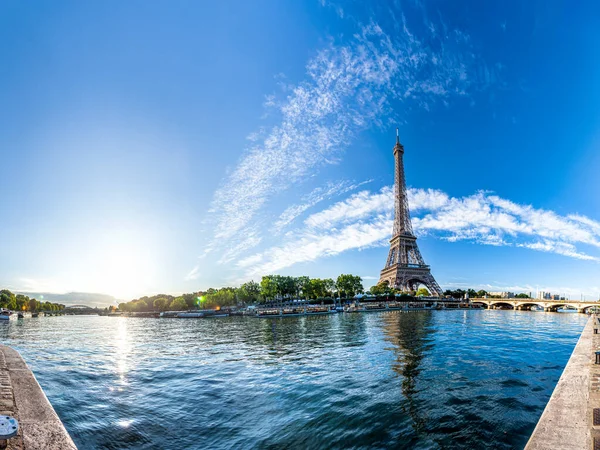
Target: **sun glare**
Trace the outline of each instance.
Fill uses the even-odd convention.
[[[127,299],[152,289],[157,273],[156,266],[157,254],[144,240],[141,236],[133,236],[129,233],[122,233],[121,235],[99,242],[91,252],[89,264],[90,272],[86,273],[87,285],[96,287],[97,292],[105,292],[118,298]]]

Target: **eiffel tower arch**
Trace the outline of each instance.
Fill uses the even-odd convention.
[[[390,241],[390,248],[385,265],[380,274],[379,283],[386,283],[391,287],[407,291],[416,290],[419,284],[425,285],[433,295],[442,297],[442,290],[431,273],[430,266],[426,265],[416,243],[417,239],[413,232],[410,215],[407,196],[403,162],[404,147],[400,142],[397,128],[396,143],[393,150],[395,161],[395,182],[394,186],[395,200],[395,211],[393,229],[393,235]]]

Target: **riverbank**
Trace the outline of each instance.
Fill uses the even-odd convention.
[[[573,450],[597,448],[592,446],[592,437],[600,438],[600,431],[593,430],[593,424],[592,420],[593,406],[600,406],[600,394],[597,383],[590,382],[600,377],[600,371],[594,363],[594,351],[600,344],[600,334],[593,335],[593,316],[588,321],[541,417],[525,448],[527,450],[552,449]]]
[[[19,450],[76,450],[76,447],[68,433],[43,392],[35,377],[19,353],[10,347],[0,345],[0,414],[13,416],[19,421],[19,432],[17,436],[9,440],[8,449]]]

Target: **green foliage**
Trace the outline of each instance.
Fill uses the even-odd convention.
[[[452,296],[450,297],[457,299],[461,299],[465,297],[466,291],[465,291],[461,289],[456,289],[458,290],[446,290],[443,295],[446,296]]]
[[[309,299],[317,299],[329,297],[333,294],[335,284],[332,279],[326,279],[314,278],[308,280],[303,289],[303,297]]]
[[[245,303],[253,303],[259,301],[261,292],[261,286],[257,283],[253,281],[249,281],[249,282],[242,284],[238,290],[237,289],[238,300]]]
[[[248,304],[279,299],[291,299],[295,298],[320,299],[333,297],[335,289],[350,297],[363,292],[362,279],[358,276],[345,274],[338,277],[338,284],[331,278],[322,279],[305,276],[296,277],[277,275],[267,275],[262,277],[260,284],[254,281],[250,281],[243,284],[238,288],[226,287],[219,289],[210,288],[204,292],[186,293],[178,297],[162,294],[150,297],[146,296],[126,302],[119,303],[118,310],[125,312],[144,312],[170,310],[187,310],[196,308],[210,309],[237,306],[239,304]]]
[[[298,297],[302,297],[307,298],[307,295],[306,290],[309,289],[311,279],[307,276],[302,276],[294,278],[295,291],[295,295]]]
[[[26,295],[20,294],[16,295],[10,291],[5,289],[0,291],[0,307],[12,310],[31,311],[58,311],[64,309],[65,305],[48,302],[40,302],[34,298],[30,298]]]
[[[33,311],[31,312],[38,311],[38,306],[41,304],[35,299],[30,299],[27,303],[27,307],[28,311]]]
[[[165,298],[161,297],[154,300],[153,305],[156,310],[161,311],[161,312],[166,310],[168,305],[168,300]]]
[[[520,293],[515,296],[517,298],[522,298],[526,299],[531,297],[529,295],[524,293]]]
[[[187,310],[187,304],[183,298],[181,297],[177,297],[171,301],[170,306],[169,304],[169,309],[173,311],[182,311]]]
[[[17,307],[16,298],[14,294],[10,291],[8,290],[3,290],[1,291],[0,292],[0,307],[2,307],[8,309],[15,310]]]
[[[195,307],[198,303],[198,298],[201,296],[200,293],[186,293],[188,294],[184,294],[180,297],[182,297],[186,303],[187,307],[190,309]]]
[[[418,289],[416,293],[416,296],[422,296],[426,297],[430,296],[430,293],[428,289],[424,287],[422,287]]]
[[[392,291],[389,286],[389,283],[385,282],[381,282],[383,283],[379,283],[376,285],[371,287],[370,292],[374,295],[387,295],[391,293]]]
[[[477,297],[480,298],[486,297],[488,295],[487,291],[483,290],[479,290],[478,292],[477,290]]]
[[[341,274],[337,279],[336,283],[336,287],[340,296],[346,298],[353,297],[357,294],[362,293],[364,290],[361,277],[348,274]]]
[[[264,299],[274,299],[278,294],[278,286],[273,275],[268,275],[262,277],[260,285],[262,295]]]
[[[332,296],[336,288],[336,285],[334,280],[330,278],[325,278],[327,279],[323,279],[323,286],[324,290],[327,294],[327,296]]]
[[[204,297],[204,301],[201,302],[201,307],[210,309],[218,307],[235,306],[237,302],[236,297],[235,288],[226,287],[228,288],[223,288],[205,296]]]

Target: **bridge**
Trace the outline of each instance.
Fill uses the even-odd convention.
[[[556,311],[560,308],[566,308],[575,309],[580,313],[586,313],[593,308],[597,308],[600,312],[600,301],[593,302],[589,301],[559,300],[549,300],[513,298],[473,298],[469,301],[474,305],[482,304],[489,309],[503,309],[526,310],[530,310],[534,307],[540,307],[547,311]]]

